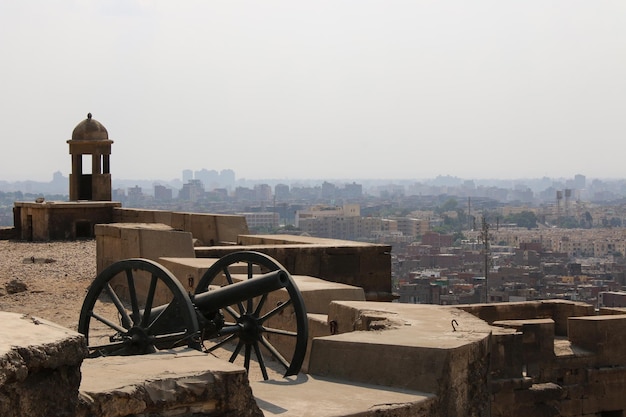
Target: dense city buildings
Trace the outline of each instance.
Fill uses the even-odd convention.
[[[126,207],[171,209],[186,211],[244,215],[252,232],[271,233],[275,232],[387,244],[392,246],[393,285],[400,302],[446,304],[546,299],[557,298],[587,301],[597,306],[621,302],[618,295],[625,283],[626,247],[626,183],[618,181],[587,180],[582,174],[568,180],[543,179],[509,183],[507,188],[499,181],[462,180],[450,177],[438,177],[430,181],[388,183],[369,181],[358,182],[314,181],[287,183],[283,181],[253,181],[236,180],[233,170],[203,170],[184,170],[179,182],[151,181],[113,182],[112,199],[123,203]],[[0,191],[0,226],[13,224],[12,204],[15,200],[36,198],[48,195],[45,191],[64,181],[67,190],[68,179],[57,171],[50,184],[41,187],[41,192],[30,194],[20,191]]]

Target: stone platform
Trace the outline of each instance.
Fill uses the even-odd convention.
[[[243,417],[266,416],[296,417],[369,416],[384,417],[429,416],[435,398],[432,394],[350,382],[301,374],[297,377],[283,378],[248,383],[248,378],[244,369],[208,354],[188,349],[181,349],[140,356],[86,359],[82,366],[83,378],[80,388],[80,399],[78,417],[96,416],[101,417],[120,417],[132,415],[203,416],[239,416]]]

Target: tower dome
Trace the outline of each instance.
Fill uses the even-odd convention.
[[[70,140],[83,141],[85,140],[92,141],[109,140],[108,133],[106,129],[101,123],[94,119],[92,117],[91,113],[88,113],[87,118],[79,123],[74,129],[72,133],[72,139]]]

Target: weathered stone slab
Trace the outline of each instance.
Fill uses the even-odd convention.
[[[263,415],[254,401],[245,369],[205,353],[188,349],[179,349],[137,356],[96,358],[85,360],[83,367],[83,380],[80,387],[80,401],[78,417],[118,417],[136,415],[165,416],[226,416],[259,417]]]
[[[80,366],[87,353],[84,336],[46,320],[16,313],[0,312],[0,378],[0,416],[7,417],[73,416],[78,400],[78,389],[81,377]]]

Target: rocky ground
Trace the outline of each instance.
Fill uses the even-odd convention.
[[[23,242],[0,240],[0,310],[23,313],[47,319],[76,331],[80,311],[87,288],[96,275],[96,247],[95,240],[85,240],[61,242]]]

